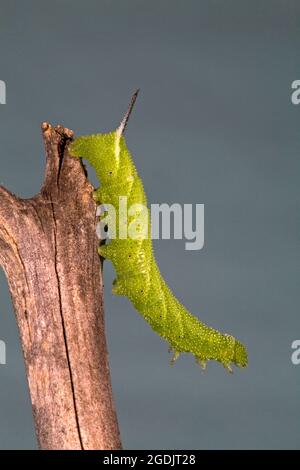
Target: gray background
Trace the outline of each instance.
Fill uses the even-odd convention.
[[[126,299],[111,296],[111,284],[114,274],[110,264],[105,264],[105,289],[106,321],[113,386],[124,446],[131,449],[178,448],[299,448],[300,393],[300,366],[293,366],[290,359],[292,341],[300,338],[299,297],[300,262],[299,233],[300,107],[290,104],[291,82],[299,77],[300,1],[253,1],[143,1],[139,0],[95,1],[30,1],[0,0],[0,78],[7,82],[7,104],[0,107],[1,183],[25,198],[38,192],[44,173],[44,153],[39,127],[41,120],[64,124],[79,134],[111,130],[116,126],[134,89],[141,86],[141,94],[127,132],[128,141],[151,202],[205,203],[205,248],[196,252],[185,251],[183,241],[156,241],[155,246],[161,270],[180,299],[205,322],[238,336],[249,347],[250,367],[230,375],[218,364],[209,363],[207,373],[202,373],[191,356],[181,357],[174,368],[170,368],[166,345],[136,313]],[[0,299],[0,338],[7,342],[7,366],[0,366],[0,449],[36,448],[30,404],[16,325],[5,278],[1,272]]]

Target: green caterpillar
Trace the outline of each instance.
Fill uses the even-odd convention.
[[[113,284],[113,293],[128,297],[137,310],[157,333],[168,342],[174,354],[173,363],[181,352],[192,353],[199,364],[205,369],[207,360],[217,360],[231,372],[231,363],[244,368],[247,364],[247,353],[245,347],[231,335],[223,334],[216,330],[205,325],[189,312],[174,296],[162,277],[154,257],[150,232],[150,213],[148,209],[144,222],[137,224],[141,212],[137,209],[128,219],[128,226],[136,225],[136,229],[141,235],[135,238],[123,238],[120,233],[121,227],[117,229],[116,236],[107,244],[99,246],[99,254],[104,258],[111,260],[116,270],[116,278]],[[137,91],[132,99],[129,109],[117,130],[109,133],[84,136],[78,138],[70,145],[70,154],[75,157],[83,157],[94,167],[97,177],[101,182],[101,187],[95,191],[94,196],[98,203],[115,206],[117,218],[120,210],[119,202],[121,197],[126,196],[129,208],[134,204],[147,206],[147,201],[142,182],[127,148],[123,134],[131,111],[137,95]]]

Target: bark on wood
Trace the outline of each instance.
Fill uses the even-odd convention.
[[[96,207],[91,195],[93,188],[87,180],[84,168],[79,160],[68,156],[68,144],[72,138],[72,132],[59,126],[53,128],[45,122],[42,127],[46,150],[46,176],[40,193],[31,199],[22,200],[0,186],[0,262],[6,274],[16,314],[24,356],[38,441],[41,449],[119,449],[121,444],[112,394],[104,325],[101,267],[97,251],[98,242],[95,235]]]

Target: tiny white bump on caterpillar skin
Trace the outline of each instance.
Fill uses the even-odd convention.
[[[101,205],[97,206],[96,212],[96,216],[99,217],[103,214],[102,213]]]

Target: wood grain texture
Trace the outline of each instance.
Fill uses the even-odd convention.
[[[68,156],[68,145],[73,136],[72,132],[60,126],[53,128],[45,122],[42,127],[46,150],[46,173],[44,183],[39,194],[30,199],[22,200],[0,186],[0,262],[6,274],[16,314],[24,356],[38,441],[41,449],[120,449],[121,445],[116,414],[113,402],[104,325],[102,280],[100,259],[97,253],[98,241],[96,237],[96,206],[91,194],[93,189],[86,177],[86,173],[81,161]]]

